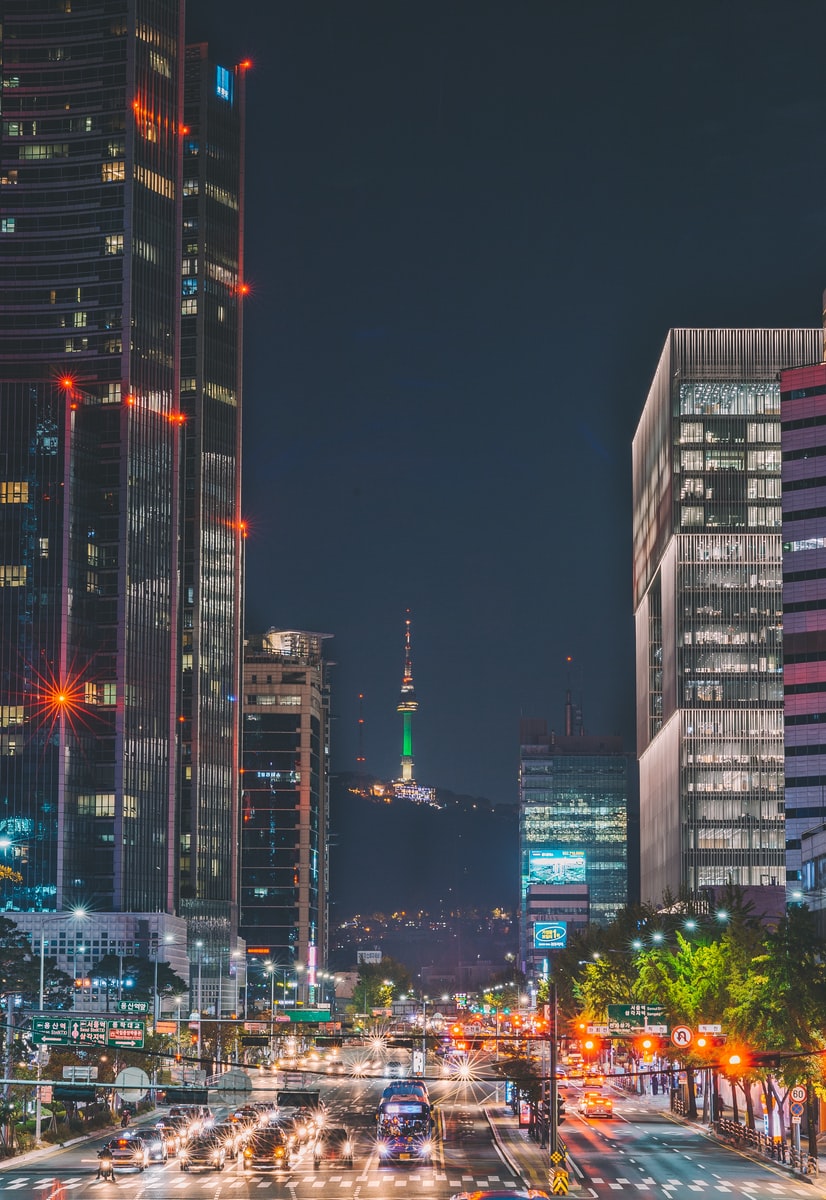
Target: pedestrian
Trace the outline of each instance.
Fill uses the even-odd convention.
[[[659,1078],[655,1073],[652,1078],[652,1091],[655,1096],[659,1093]]]

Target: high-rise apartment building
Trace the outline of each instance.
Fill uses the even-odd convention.
[[[779,372],[788,366],[820,358],[821,329],[778,330],[672,330],[667,338],[633,443],[634,564],[633,581],[636,626],[637,736],[640,772],[641,899],[658,903],[667,889],[674,895],[722,885],[782,885],[785,879],[780,411]]]
[[[629,759],[619,737],[600,737],[586,734],[574,735],[568,724],[562,736],[549,731],[544,720],[524,720],[520,729],[519,807],[520,836],[521,959],[527,971],[535,970],[548,953],[536,931],[537,922],[562,921],[573,929],[590,921],[599,924],[610,923],[627,903],[627,816],[629,789]]]
[[[238,661],[231,648],[238,629],[240,538],[238,503],[238,415],[240,404],[240,73],[210,66],[198,50],[198,68],[231,97],[209,97],[207,83],[187,97],[189,131],[184,118],[184,37],[182,0],[72,0],[72,4],[5,0],[2,27],[0,378],[0,833],[23,879],[4,894],[10,910],[59,910],[81,904],[100,912],[181,914],[182,902],[220,922],[224,941],[238,888],[232,865]],[[181,403],[182,321],[192,317],[188,279],[198,277],[198,322],[186,324],[184,399]],[[197,141],[208,128],[210,166],[200,169]],[[182,521],[182,499],[209,496],[196,516],[192,500]],[[183,205],[204,189],[197,212]]]
[[[782,372],[780,385],[782,456],[783,568],[786,866],[790,888],[822,891],[801,859],[802,836],[817,829],[822,843],[822,828],[826,822],[826,578],[826,441],[823,430],[826,423],[826,363],[820,362]],[[813,834],[807,843],[810,848],[815,840]]]
[[[324,640],[331,635],[270,628],[264,635],[250,636],[245,645],[243,675],[241,906],[241,934],[262,967],[301,968],[310,987],[314,989],[316,968],[326,965],[328,938],[329,744],[330,718],[328,668],[322,653]]]

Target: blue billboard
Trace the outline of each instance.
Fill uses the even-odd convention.
[[[566,948],[567,942],[567,922],[559,921],[557,922],[535,922],[534,927],[534,949],[557,950]]]

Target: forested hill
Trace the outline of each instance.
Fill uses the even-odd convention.
[[[518,891],[518,824],[515,806],[493,806],[485,799],[461,796],[438,788],[439,809],[396,799],[389,803],[358,795],[349,790],[358,781],[356,776],[334,776],[331,785],[331,894],[333,923],[352,914],[422,908],[434,914],[442,909],[473,907],[488,910],[498,906],[512,912]]]

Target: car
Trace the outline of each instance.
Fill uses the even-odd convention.
[[[111,1155],[113,1167],[126,1169],[134,1168],[142,1173],[149,1164],[149,1153],[144,1139],[138,1133],[130,1132],[114,1138],[105,1144]]]
[[[249,1135],[247,1127],[237,1122],[225,1120],[211,1127],[210,1134],[223,1142],[228,1158],[236,1158],[243,1147]]]
[[[403,1063],[398,1060],[389,1060],[386,1064],[384,1073],[387,1078],[395,1079],[403,1077],[405,1073],[405,1068]]]
[[[149,1162],[159,1162],[164,1165],[167,1161],[169,1153],[167,1139],[164,1131],[156,1126],[143,1128],[140,1131],[140,1136],[146,1144]]]
[[[535,1189],[519,1190],[508,1190],[496,1189],[457,1193],[452,1196],[450,1200],[552,1200],[547,1192]]]
[[[346,1073],[346,1068],[343,1062],[339,1059],[328,1061],[325,1065],[325,1070],[328,1075],[342,1075]]]
[[[586,1090],[580,1099],[578,1112],[582,1115],[588,1117],[613,1117],[614,1113],[613,1106],[613,1101],[611,1097],[598,1092]]]
[[[289,1169],[291,1157],[290,1147],[283,1131],[275,1126],[266,1129],[256,1130],[248,1140],[242,1152],[243,1171],[267,1169]]]
[[[354,1153],[353,1137],[350,1130],[343,1126],[331,1125],[320,1131],[313,1145],[314,1168],[318,1168],[323,1160],[338,1161],[349,1167],[353,1167]]]
[[[180,1127],[165,1117],[157,1121],[152,1128],[158,1132],[165,1142],[168,1155],[176,1156],[178,1152],[183,1139]]]
[[[179,1156],[180,1169],[187,1172],[193,1169],[202,1168],[223,1171],[226,1162],[227,1152],[224,1142],[210,1130],[195,1137],[183,1148]]]

